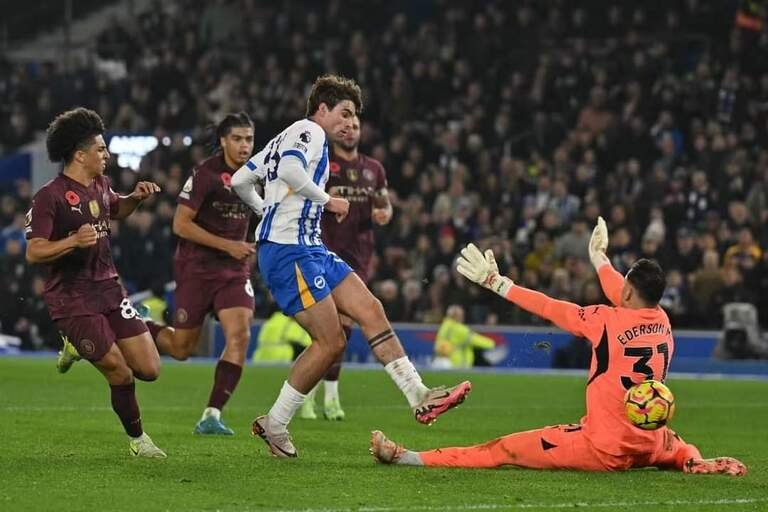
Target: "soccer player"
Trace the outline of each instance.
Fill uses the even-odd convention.
[[[373,224],[387,225],[392,217],[392,207],[389,200],[385,170],[380,162],[358,151],[360,136],[360,119],[354,115],[351,128],[340,140],[333,142],[326,191],[331,195],[347,199],[350,203],[349,212],[343,220],[338,221],[335,215],[326,211],[321,218],[322,240],[329,249],[348,263],[364,284],[368,283],[374,241]],[[344,420],[345,414],[340,403],[338,383],[344,352],[324,376],[324,417],[329,420]],[[340,318],[345,337],[349,339],[353,322],[348,316],[342,314]]]
[[[99,114],[84,108],[78,108],[56,116],[47,130],[47,150],[51,162],[63,162],[64,166],[60,174],[41,188],[35,195],[27,217],[26,236],[28,240],[26,258],[29,263],[45,264],[48,271],[43,297],[52,318],[63,335],[64,345],[59,361],[59,370],[63,373],[80,357],[89,361],[103,374],[110,386],[112,406],[129,437],[130,454],[142,457],[167,457],[143,430],[135,389],[134,377],[148,382],[157,379],[160,369],[159,355],[144,323],[136,312],[119,280],[112,257],[110,243],[110,219],[125,219],[143,200],[160,190],[155,183],[139,181],[130,195],[120,196],[112,190],[109,179],[103,175],[109,155],[103,136],[104,126]]]
[[[623,400],[626,390],[635,383],[648,379],[664,381],[674,349],[674,342],[668,317],[658,304],[664,290],[665,280],[662,269],[654,262],[642,258],[633,264],[625,278],[613,269],[605,253],[608,237],[604,221],[600,217],[590,242],[590,257],[598,271],[601,284],[613,307],[599,305],[584,307],[550,298],[544,294],[515,285],[509,278],[500,275],[492,251],[482,252],[472,244],[463,249],[456,269],[468,279],[489,289],[526,310],[550,321],[562,329],[590,341],[594,349],[586,395],[587,413],[578,424],[560,425],[508,435],[483,444],[464,448],[447,448],[421,452],[407,450],[388,439],[379,430],[372,433],[371,452],[379,462],[412,465],[483,468],[512,465],[528,468],[569,469],[592,471],[617,471],[640,467],[655,467],[680,470],[689,473],[721,473],[740,476],[747,473],[746,466],[734,458],[703,459],[695,446],[686,443],[668,427],[646,431],[633,426],[626,417]]]
[[[255,252],[254,245],[245,241],[252,210],[232,191],[231,180],[233,173],[246,162],[253,152],[254,136],[253,122],[245,112],[227,115],[217,126],[216,135],[221,150],[195,167],[180,193],[173,223],[173,231],[179,238],[174,264],[176,282],[174,328],[147,322],[160,352],[185,361],[196,349],[206,314],[214,312],[220,321],[225,337],[225,348],[215,369],[213,385],[206,408],[194,429],[196,434],[233,435],[233,431],[222,422],[221,412],[239,382],[246,356],[254,307],[254,294],[250,279],[249,257]]]
[[[349,213],[349,202],[343,198],[330,196],[324,189],[329,173],[328,142],[342,140],[352,129],[353,119],[362,107],[360,87],[353,81],[333,74],[317,78],[309,95],[305,119],[295,122],[270,141],[268,145],[248,161],[233,177],[233,186],[242,199],[256,211],[264,210],[264,215],[257,229],[259,269],[266,284],[283,312],[294,317],[311,336],[314,341],[295,362],[271,410],[253,422],[253,432],[262,438],[276,457],[296,457],[297,453],[286,427],[307,396],[345,349],[346,341],[338,316],[341,311],[359,324],[374,354],[406,397],[419,423],[430,424],[441,414],[462,402],[472,387],[468,381],[451,388],[428,389],[404,352],[384,313],[382,306],[348,264],[324,246],[321,237],[321,217],[324,209],[337,215],[340,221]],[[264,200],[256,193],[253,184],[266,178]]]

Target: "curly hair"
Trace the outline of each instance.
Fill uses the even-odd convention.
[[[306,115],[310,116],[316,113],[321,103],[325,103],[329,109],[333,109],[340,101],[349,100],[355,105],[357,114],[361,113],[363,109],[362,94],[361,89],[357,83],[353,80],[342,76],[329,74],[318,77],[311,90],[307,103]]]
[[[98,113],[86,108],[80,107],[58,115],[48,126],[46,144],[49,159],[53,162],[63,162],[68,165],[72,160],[76,151],[83,150],[92,144],[94,137],[103,134],[105,130],[103,122]]]

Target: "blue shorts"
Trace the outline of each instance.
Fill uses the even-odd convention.
[[[310,307],[330,294],[333,289],[352,271],[351,267],[334,253],[329,251],[324,245],[314,246],[279,244],[267,241],[259,243],[258,254],[259,269],[263,279],[278,305],[285,314],[291,316]]]

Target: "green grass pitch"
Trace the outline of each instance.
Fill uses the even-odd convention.
[[[475,387],[467,402],[428,428],[414,422],[403,397],[383,371],[344,370],[340,389],[348,420],[336,423],[295,419],[291,429],[301,457],[295,461],[268,458],[265,445],[249,435],[250,420],[270,407],[288,370],[284,368],[247,368],[238,389],[224,412],[224,420],[237,432],[233,438],[196,438],[191,431],[208,398],[214,365],[165,363],[159,381],[137,385],[145,430],[170,457],[166,460],[137,460],[129,456],[126,437],[110,407],[108,387],[96,370],[81,361],[65,377],[56,373],[53,359],[0,358],[0,511],[191,510],[269,510],[321,512],[363,510],[370,512],[464,510],[678,510],[768,510],[768,382],[741,380],[688,380],[673,376],[667,381],[676,395],[678,408],[673,427],[687,440],[698,445],[704,456],[729,455],[742,459],[751,471],[746,477],[698,476],[646,469],[614,474],[522,470],[513,467],[494,470],[451,470],[376,466],[367,452],[370,430],[377,429],[415,449],[476,443],[511,432],[578,420],[582,413],[585,377],[497,374],[424,373],[427,384],[452,384],[468,376]]]

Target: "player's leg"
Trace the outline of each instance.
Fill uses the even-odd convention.
[[[327,274],[328,252],[323,246],[299,246],[265,243],[260,246],[258,255],[260,271],[264,280],[278,305],[286,315],[293,316],[314,341],[295,361],[277,399],[267,415],[256,418],[253,424],[253,433],[261,437],[268,445],[273,455],[280,457],[296,457],[297,453],[288,435],[287,425],[305,401],[307,395],[316,385],[328,369],[344,350],[346,343],[338,316],[338,310],[330,294],[334,283]],[[349,266],[344,264],[343,272],[351,272]]]
[[[160,358],[155,344],[145,324],[131,306],[112,311],[105,316],[117,340],[117,344],[127,363],[136,378],[145,381],[153,381],[158,378],[160,371]]]
[[[177,286],[175,292],[175,302],[174,327],[158,324],[147,320],[147,325],[160,353],[167,355],[182,361],[188,359],[195,351],[199,341],[203,323],[208,312],[212,310],[215,284],[201,280],[177,274]]]
[[[165,458],[166,454],[153,443],[152,439],[143,431],[140,412],[135,392],[135,384],[132,371],[121,350],[117,344],[113,344],[107,354],[97,361],[91,361],[94,366],[104,375],[110,386],[111,394],[111,402],[114,412],[118,415],[129,438],[129,452],[134,456],[153,458]]]
[[[195,433],[202,434],[212,434],[231,435],[235,433],[224,424],[221,418],[221,412],[237,386],[241,377],[250,339],[251,322],[253,314],[253,298],[242,290],[246,283],[240,282],[219,290],[215,302],[216,311],[225,337],[225,348],[215,368],[213,384],[207,405],[200,420],[195,427]],[[246,299],[249,307],[237,305]],[[242,295],[240,302],[235,299],[239,297],[238,293]]]
[[[704,460],[696,446],[685,442],[678,434],[667,428],[664,432],[664,439],[663,444],[653,455],[647,465],[655,466],[664,469],[671,469],[680,470],[687,473],[702,474],[725,474],[733,476],[742,476],[747,474],[747,467],[739,460],[729,457],[718,457]]]
[[[150,449],[153,445],[142,429],[139,409],[135,394],[134,374],[124,357],[118,345],[115,344],[116,336],[107,317],[100,315],[93,315],[56,320],[57,326],[73,345],[81,357],[92,363],[105,377],[110,387],[112,408],[117,415],[130,439],[131,453],[141,456],[166,456],[159,450],[155,451]]]
[[[429,389],[423,383],[421,377],[406,355],[384,312],[381,302],[373,295],[356,274],[350,272],[333,290],[332,295],[339,310],[353,319],[360,327],[369,344],[374,355],[383,364],[385,369],[407,399],[417,420],[422,423],[429,424],[435,421],[439,415],[461,403],[472,388],[468,380],[450,388],[441,388]]]
[[[338,313],[332,297],[328,295],[304,310],[295,313],[295,319],[310,335],[314,341],[295,361],[276,401],[266,416],[261,416],[254,421],[253,432],[265,440],[273,455],[280,457],[294,457],[298,455],[288,435],[287,426],[304,402],[308,393],[315,387],[327,370],[344,350],[345,341],[338,317]]]
[[[419,465],[441,467],[490,468],[508,465],[538,469],[570,469],[590,471],[609,471],[615,469],[589,444],[579,425],[561,425],[507,435],[482,444],[468,447],[453,447],[420,452],[408,450],[388,439],[379,431],[372,432],[371,451],[378,462],[390,464]]]
[[[335,420],[339,421],[345,419],[345,413],[341,407],[338,386],[344,353],[342,352],[323,377],[324,397],[324,403],[323,414],[326,420]],[[351,336],[353,321],[349,316],[341,314],[340,319],[345,338],[348,342]]]

